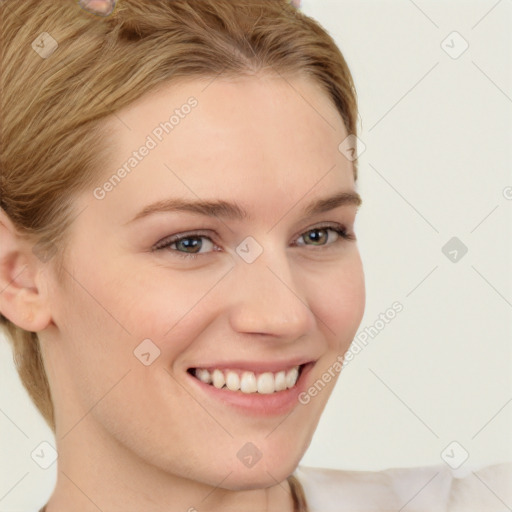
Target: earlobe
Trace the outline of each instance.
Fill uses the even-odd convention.
[[[21,237],[10,219],[0,207],[0,313],[14,324],[27,331],[36,332],[44,330],[51,321],[51,317],[45,295],[42,291],[38,277],[41,273],[41,264],[33,254],[30,248],[30,243]]]

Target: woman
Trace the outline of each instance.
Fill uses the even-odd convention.
[[[404,505],[404,487],[423,481],[424,470],[393,470],[375,473],[315,470],[298,467],[341,370],[343,359],[362,319],[365,302],[364,275],[353,226],[361,199],[356,190],[357,100],[349,68],[335,43],[318,24],[282,0],[121,0],[110,15],[106,9],[98,16],[78,3],[48,0],[3,3],[3,35],[8,40],[3,63],[3,131],[0,227],[0,309],[24,385],[55,434],[58,454],[58,482],[44,511],[258,511],[397,510]],[[444,471],[417,510],[427,510],[471,496]],[[481,510],[496,510],[489,500]]]

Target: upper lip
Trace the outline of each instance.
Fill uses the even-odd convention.
[[[196,365],[190,368],[212,369],[237,369],[261,373],[266,372],[270,372],[274,373],[283,370],[288,369],[315,361],[315,359],[301,357],[303,358],[297,358],[278,361],[268,361],[270,360],[260,361],[255,360],[249,361],[239,361],[233,360],[228,362],[226,361],[209,363],[204,363]]]

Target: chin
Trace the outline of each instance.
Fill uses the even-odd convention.
[[[225,472],[226,476],[231,470],[231,475],[223,482],[222,487],[234,491],[259,489],[274,486],[279,482],[286,480],[295,470],[301,459],[302,455],[283,457],[279,457],[280,454],[277,454],[269,460],[261,459],[251,467],[244,467],[242,463],[232,467],[227,467]]]
[[[288,478],[295,468],[295,466],[288,471],[282,471],[282,468],[272,471],[272,469],[267,470],[261,469],[256,471],[255,468],[248,470],[238,470],[230,475],[221,485],[221,487],[231,491],[237,491],[261,489],[272,487]],[[217,481],[214,485],[218,485]]]

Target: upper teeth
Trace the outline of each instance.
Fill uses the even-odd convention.
[[[214,369],[211,373],[209,370],[200,368],[195,369],[195,376],[204,383],[211,384],[219,389],[225,387],[232,391],[241,391],[248,394],[253,393],[270,394],[276,391],[282,391],[292,387],[296,384],[299,373],[299,366],[296,366],[287,371],[282,370],[276,373],[268,372],[261,373],[256,377],[255,373],[251,371],[238,372],[231,370],[226,370]]]

